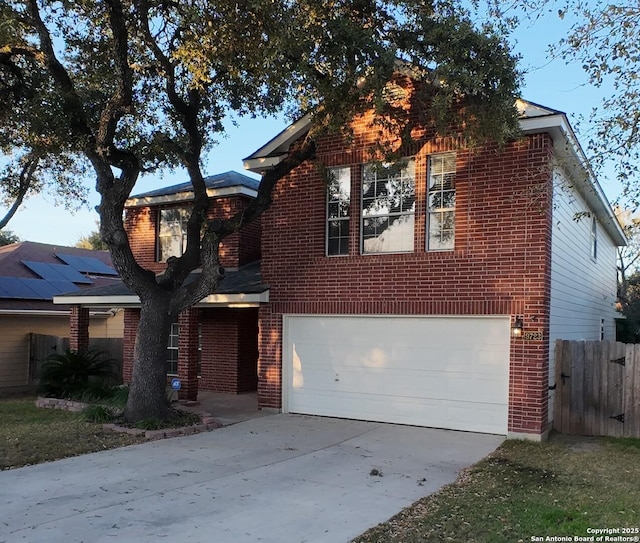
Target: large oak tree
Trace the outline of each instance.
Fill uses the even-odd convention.
[[[218,258],[219,241],[259,216],[269,205],[273,185],[300,163],[314,157],[314,141],[320,133],[345,130],[353,116],[367,108],[378,108],[381,120],[395,114],[384,107],[385,87],[401,59],[423,80],[423,112],[440,127],[464,126],[470,141],[511,138],[517,126],[516,100],[519,80],[514,60],[501,36],[487,27],[477,29],[456,1],[299,0],[217,1],[131,0],[77,1],[7,0],[0,7],[0,138],[5,148],[49,166],[49,179],[63,181],[68,172],[89,168],[99,194],[100,232],[123,282],[140,296],[141,314],[135,349],[133,380],[125,416],[130,420],[168,415],[164,399],[165,352],[170,326],[180,312],[215,290],[223,273]],[[283,162],[263,175],[257,198],[241,213],[225,221],[208,221],[205,212],[209,205],[204,183],[203,160],[230,117],[268,115],[285,110],[293,117],[312,111],[312,130]],[[183,256],[169,260],[166,271],[158,276],[136,263],[123,224],[124,204],[140,175],[171,166],[192,182],[194,198]],[[185,277],[198,268],[203,269],[197,280],[185,285]],[[215,151],[205,168],[215,171]]]

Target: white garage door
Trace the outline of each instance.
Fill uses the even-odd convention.
[[[509,317],[388,317],[336,316],[284,316],[283,407],[284,412],[320,415],[499,434],[507,434],[509,351]]]

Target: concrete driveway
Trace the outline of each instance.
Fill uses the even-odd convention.
[[[493,451],[504,438],[496,436],[336,419],[276,414],[201,434],[164,440],[18,469],[0,472],[0,543],[19,542],[30,543],[121,542],[256,543],[347,542],[370,527],[384,521],[418,499],[455,480],[458,472]]]

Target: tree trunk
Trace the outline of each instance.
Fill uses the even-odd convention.
[[[141,311],[134,352],[133,373],[128,399],[124,414],[127,421],[134,422],[149,418],[168,419],[169,411],[166,394],[166,368],[167,346],[171,324],[176,320],[177,316],[170,314],[168,301],[164,299],[154,299],[147,301],[142,301]]]

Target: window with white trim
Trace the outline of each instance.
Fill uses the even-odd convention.
[[[158,217],[158,234],[157,261],[162,262],[173,256],[177,257],[181,256],[186,248],[187,234],[187,224],[191,213],[191,209],[178,207],[172,208],[160,209]]]
[[[170,332],[167,347],[167,374],[173,376],[177,376],[178,374],[179,333],[179,325],[177,322],[171,324]],[[198,376],[201,372],[202,333],[202,324],[198,322]]]
[[[455,186],[456,164],[456,153],[441,154],[431,155],[428,162],[427,229],[427,250],[453,250],[455,239],[455,207],[456,193]]]
[[[179,327],[178,323],[172,323],[171,325],[169,338],[167,346],[167,374],[172,375],[178,375],[178,360],[179,338]]]
[[[414,251],[415,193],[415,158],[408,158],[393,164],[368,164],[363,166],[362,185],[362,209],[361,228],[362,244],[361,249],[363,254],[380,253],[409,252]]]
[[[350,196],[351,180],[349,167],[327,168],[327,219],[326,242],[326,253],[328,256],[349,255]]]

